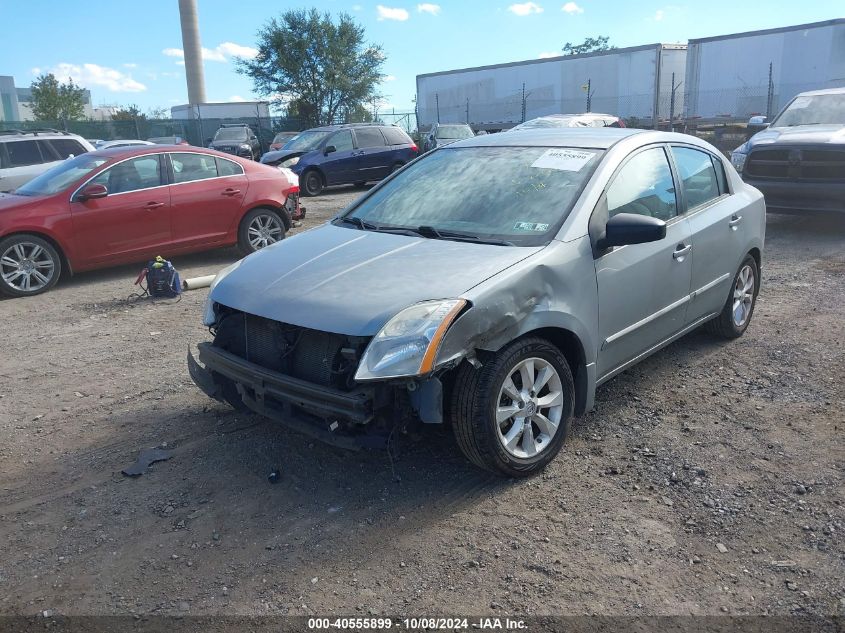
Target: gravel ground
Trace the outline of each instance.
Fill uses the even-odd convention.
[[[179,303],[128,301],[138,265],[82,274],[35,299],[0,301],[0,434],[0,614],[356,614],[831,614],[845,612],[845,514],[843,510],[845,377],[845,221],[772,216],[769,220],[763,285],[753,322],[745,337],[728,344],[694,332],[599,389],[596,410],[574,424],[570,442],[543,475],[526,481],[501,480],[477,471],[463,460],[446,429],[436,429],[406,447],[393,464],[384,452],[342,453],[254,416],[241,416],[207,398],[192,385],[184,367],[187,346],[208,338],[199,318],[206,290],[187,293]],[[237,258],[233,250],[181,257],[175,263],[185,277],[212,273]],[[326,218],[361,193],[349,188],[308,200],[306,228]],[[174,456],[135,480],[120,475],[142,447],[171,448]],[[268,473],[279,468],[279,484],[268,483]]]

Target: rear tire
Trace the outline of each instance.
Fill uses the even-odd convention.
[[[286,226],[280,214],[275,210],[268,208],[256,208],[247,213],[241,221],[238,231],[238,248],[242,255],[248,255],[285,238]]]
[[[323,179],[320,173],[312,169],[304,173],[301,179],[302,191],[305,195],[313,197],[320,195],[325,186]]]
[[[22,297],[33,296],[48,291],[58,282],[62,271],[62,259],[52,244],[40,237],[29,234],[18,234],[0,240],[0,293],[13,297]]]
[[[466,457],[478,467],[509,477],[528,477],[543,469],[559,452],[567,437],[574,409],[574,384],[570,368],[565,358],[555,346],[540,338],[527,338],[512,342],[479,369],[466,362],[459,367],[452,392],[450,413],[456,441]]]
[[[756,299],[759,291],[759,271],[756,261],[751,255],[747,255],[741,264],[733,280],[728,297],[719,316],[710,321],[706,325],[707,330],[714,335],[729,339],[733,339],[742,336],[750,323],[756,303]]]

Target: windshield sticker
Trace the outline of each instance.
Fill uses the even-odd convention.
[[[540,156],[531,166],[535,168],[553,169],[564,171],[579,171],[595,156],[595,152],[569,149],[550,149]]]
[[[806,108],[810,105],[812,98],[805,96],[803,97],[797,97],[793,102],[790,107],[790,109],[799,109]]]
[[[547,231],[549,227],[549,223],[517,222],[514,227],[514,230],[520,231],[524,231],[543,232]]]

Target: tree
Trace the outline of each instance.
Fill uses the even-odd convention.
[[[76,120],[81,119],[84,113],[85,96],[85,90],[74,84],[72,78],[68,79],[67,83],[60,83],[53,74],[49,73],[45,75],[40,75],[31,85],[32,96],[31,107],[33,114],[37,120],[45,121]]]
[[[609,45],[609,36],[599,36],[595,38],[587,37],[582,44],[574,44],[567,42],[562,49],[565,55],[571,55],[616,49],[616,46]]]
[[[376,87],[383,77],[381,70],[385,57],[380,46],[366,43],[364,39],[364,28],[355,22],[350,15],[341,12],[336,23],[329,13],[321,14],[315,9],[308,10],[289,10],[272,19],[261,28],[258,35],[258,55],[252,59],[238,60],[238,71],[252,78],[257,93],[270,98],[277,103],[286,100],[290,102],[288,109],[291,115],[302,119],[308,126],[334,122],[339,116],[365,103],[374,95]]]
[[[119,108],[111,115],[111,120],[115,121],[144,120],[147,118],[145,114],[141,112],[140,108],[137,105],[131,104],[127,106]]]
[[[168,108],[161,106],[151,107],[147,112],[147,118],[154,119],[166,119],[170,118],[170,111]]]

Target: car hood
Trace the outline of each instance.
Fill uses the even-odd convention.
[[[306,154],[309,152],[302,151],[280,150],[269,151],[261,156],[260,162],[267,164],[272,163],[281,162],[285,160]]]
[[[544,247],[514,247],[478,244],[365,231],[326,224],[261,250],[241,261],[238,266],[216,285],[210,295],[211,300],[248,313],[283,322],[318,330],[357,336],[374,336],[388,320],[405,307],[426,300],[459,297],[473,287],[522,260],[540,251]]]
[[[745,151],[749,151],[753,148],[765,145],[778,143],[778,145],[793,144],[845,144],[845,125],[804,125],[802,126],[769,128],[755,134],[745,145]]]
[[[40,196],[39,197],[27,196],[20,196],[10,193],[0,193],[0,212],[12,209],[19,210],[31,207],[35,207],[39,205],[39,203],[43,203],[44,198]]]
[[[210,148],[221,147],[239,146],[243,144],[249,145],[249,141],[245,140],[219,140],[215,141],[211,141]]]

